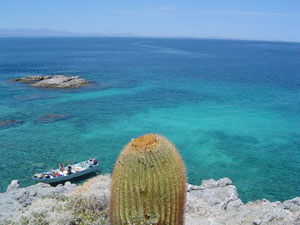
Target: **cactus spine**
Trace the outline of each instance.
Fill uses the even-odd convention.
[[[148,221],[148,224],[171,225],[182,225],[184,220],[184,210],[186,190],[186,181],[185,168],[181,157],[173,144],[164,137],[156,134],[147,134],[131,141],[126,145],[120,154],[115,166],[112,178],[110,204],[109,217],[112,225],[139,224],[145,224],[140,221]]]

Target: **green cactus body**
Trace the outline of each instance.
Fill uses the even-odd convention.
[[[181,225],[184,223],[184,210],[186,190],[186,181],[185,168],[181,157],[173,144],[164,137],[156,134],[147,134],[131,141],[123,149],[116,163],[112,177],[110,204],[110,220],[112,225],[139,224]],[[148,221],[143,223],[140,221]]]

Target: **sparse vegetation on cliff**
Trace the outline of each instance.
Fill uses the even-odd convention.
[[[16,187],[4,193],[0,193],[0,224],[8,225],[32,224],[57,225],[84,224],[103,225],[115,225],[109,223],[108,216],[108,212],[110,193],[110,187],[111,179],[109,175],[100,175],[90,179],[81,186],[71,188],[69,184],[55,188],[45,184],[41,185],[39,184],[24,188],[20,188]],[[223,225],[227,224],[234,225],[246,224],[250,225],[277,225],[281,224],[290,225],[300,224],[300,198],[295,198],[282,203],[278,202],[270,202],[264,199],[244,204],[238,197],[236,187],[232,185],[231,180],[227,178],[223,178],[217,181],[213,180],[204,180],[200,186],[187,185],[187,195],[185,211],[185,225],[201,225],[218,224]],[[22,195],[31,198],[23,193],[30,193],[37,196],[28,203],[25,198],[18,198]],[[137,218],[134,225],[150,225],[149,221],[141,220]],[[48,195],[42,197],[39,194],[35,195],[35,190],[41,190]],[[18,201],[25,203],[27,202],[25,207],[21,206]]]

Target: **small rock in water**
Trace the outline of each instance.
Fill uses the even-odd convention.
[[[52,77],[50,76],[44,76],[36,75],[38,76],[31,75],[29,76],[28,76],[20,78],[12,79],[13,81],[20,82],[32,82],[39,81],[47,79],[49,79]]]
[[[75,88],[89,85],[89,82],[86,80],[77,76],[58,75],[52,76],[43,76],[37,75],[39,76],[31,76],[33,75],[14,79],[11,81],[31,83],[30,84],[30,86],[36,87],[51,88]]]

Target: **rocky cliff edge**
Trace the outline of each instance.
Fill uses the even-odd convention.
[[[3,224],[99,224],[105,224],[109,225],[107,210],[109,206],[109,190],[111,179],[109,175],[100,175],[86,181],[83,185],[78,186],[69,182],[55,187],[41,183],[24,188],[19,187],[18,181],[14,180],[8,187],[6,192],[0,194],[0,223]],[[187,194],[185,220],[185,225],[221,225],[250,224],[254,225],[275,224],[300,224],[300,197],[282,202],[271,202],[265,199],[245,204],[238,197],[237,189],[229,178],[223,178],[217,181],[212,179],[208,180],[204,180],[200,186],[196,186],[187,184]]]

